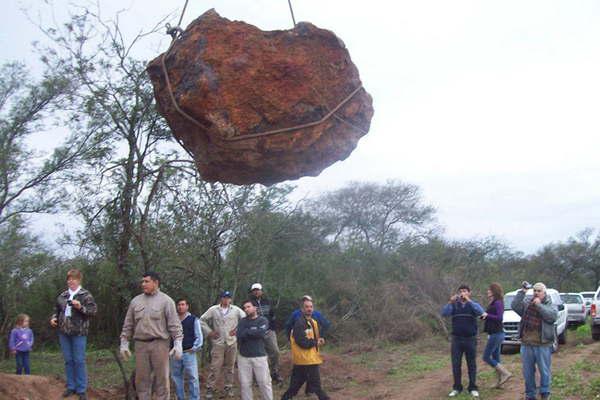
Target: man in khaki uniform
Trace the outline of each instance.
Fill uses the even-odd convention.
[[[206,385],[207,387],[206,399],[213,399],[218,374],[223,370],[224,374],[224,388],[226,396],[230,397],[234,397],[233,388],[234,366],[237,354],[237,346],[236,331],[239,321],[246,316],[245,312],[238,307],[231,304],[232,300],[230,291],[223,291],[220,297],[220,303],[209,308],[200,318],[201,325],[204,333],[211,341],[211,357],[210,370]]]
[[[130,358],[129,341],[133,336],[135,342],[136,364],[136,373],[135,378],[136,390],[139,400],[152,400],[152,389],[154,389],[154,400],[166,400],[170,399],[169,376],[169,355],[174,356],[175,359],[181,359],[183,353],[182,346],[183,334],[181,322],[178,317],[174,301],[159,290],[160,280],[158,274],[154,272],[148,272],[143,275],[141,285],[143,292],[132,300],[129,306],[122,329],[120,352],[124,359]],[[173,350],[169,351],[171,338],[174,342]]]

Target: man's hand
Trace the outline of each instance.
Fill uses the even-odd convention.
[[[229,333],[230,336],[236,336],[236,328],[232,329]]]
[[[541,304],[541,299],[537,297],[534,297],[531,302],[532,304],[537,305]]]
[[[81,301],[76,300],[72,300],[72,307],[76,309],[76,310],[80,310],[82,306],[80,302]]]
[[[487,311],[486,313],[485,311],[484,313],[480,315],[481,320],[482,319],[486,319],[488,315]]]
[[[122,358],[126,361],[132,356],[131,352],[129,348],[129,341],[124,338],[121,338],[120,347],[120,353]]]
[[[450,304],[451,303],[458,301],[459,296],[455,294],[456,295],[452,295],[449,300]]]
[[[49,321],[51,326],[52,327],[56,327],[58,326],[58,322],[57,318],[53,318]]]
[[[471,301],[469,294],[465,293],[460,297],[466,302]]]
[[[16,350],[10,350],[10,354],[15,355],[16,355]]]
[[[220,337],[219,333],[217,331],[213,331],[208,334],[209,338],[217,340],[215,339],[217,339]]]
[[[183,356],[182,342],[181,338],[180,340],[175,340],[173,349],[169,352],[169,356],[173,357],[177,360],[181,360]]]
[[[318,347],[321,347],[325,345],[325,339],[323,338],[318,338],[318,342],[317,343]]]

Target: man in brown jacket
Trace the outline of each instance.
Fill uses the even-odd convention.
[[[200,318],[202,329],[205,335],[210,339],[211,347],[211,360],[208,378],[206,384],[207,389],[206,396],[207,400],[213,399],[216,388],[217,379],[219,374],[223,371],[224,379],[224,386],[225,396],[230,398],[235,396],[233,389],[234,377],[234,368],[237,352],[237,344],[236,331],[239,321],[247,315],[238,307],[232,304],[232,294],[228,291],[222,291],[219,303],[210,307]]]
[[[169,355],[174,356],[177,360],[181,359],[183,354],[182,345],[183,335],[182,326],[177,314],[174,300],[159,290],[160,280],[158,274],[154,272],[148,272],[143,275],[141,285],[143,293],[135,297],[131,302],[126,315],[121,335],[120,353],[126,360],[131,354],[129,347],[129,340],[133,337],[135,342],[136,364],[136,373],[135,378],[136,390],[139,400],[152,400],[152,389],[154,389],[154,400],[166,400],[170,399],[169,376]],[[174,342],[173,349],[169,351],[171,338]]]

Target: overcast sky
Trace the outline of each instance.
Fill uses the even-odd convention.
[[[375,114],[369,131],[349,158],[330,167],[318,177],[298,180],[298,197],[340,187],[349,181],[397,179],[420,186],[426,202],[437,208],[439,220],[449,238],[470,239],[495,235],[519,251],[532,252],[548,242],[561,241],[587,227],[600,228],[600,1],[430,1],[426,0],[390,1],[292,0],[296,18],[335,32],[344,41],[367,89],[374,99]],[[212,7],[225,18],[245,21],[266,30],[290,28],[292,24],[286,0],[190,0],[183,26]],[[42,0],[8,0],[0,17],[0,45],[3,61],[17,59],[32,65],[36,60],[29,44],[40,35],[19,9],[25,7],[34,17]],[[106,18],[123,8],[130,10],[120,16],[124,29],[131,34],[151,26],[171,12],[175,23],[185,0],[98,0]],[[166,49],[169,37],[157,33],[142,46],[137,56],[150,59]],[[55,1],[59,21],[67,2]]]

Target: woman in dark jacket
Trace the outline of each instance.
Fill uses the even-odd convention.
[[[495,387],[498,388],[513,376],[500,362],[501,345],[504,340],[503,319],[504,308],[503,297],[503,290],[500,284],[496,283],[492,283],[487,290],[487,297],[490,302],[487,308],[483,318],[485,317],[484,332],[488,333],[488,340],[483,355],[483,360],[496,370],[498,380]]]
[[[87,374],[85,360],[85,355],[89,323],[89,318],[95,315],[97,311],[97,306],[90,292],[81,287],[82,273],[78,270],[72,269],[67,272],[67,289],[58,296],[55,305],[55,312],[50,320],[50,326],[59,328],[59,340],[65,363],[65,368],[67,387],[63,397],[68,397],[75,394],[79,395],[79,400],[87,400]]]

